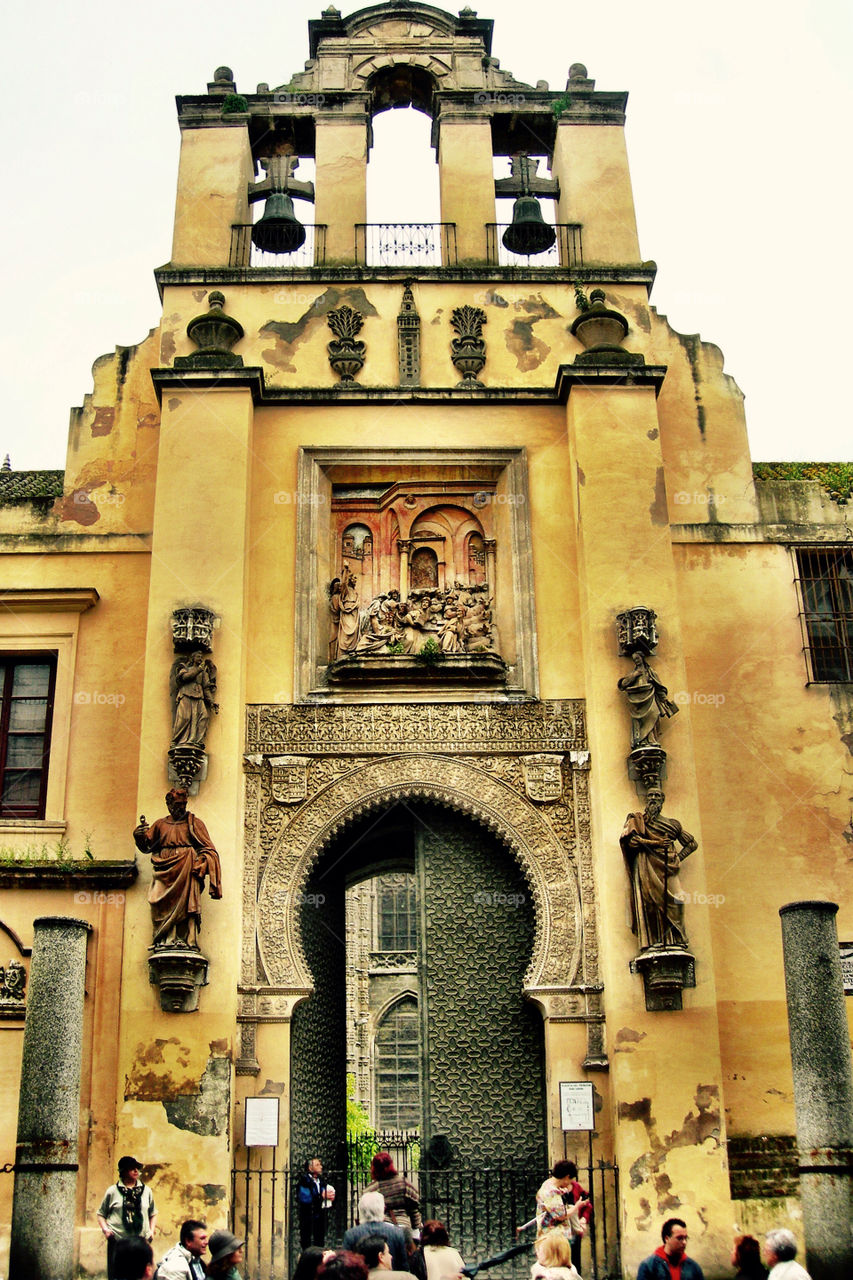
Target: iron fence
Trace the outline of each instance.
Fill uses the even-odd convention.
[[[469,1264],[482,1262],[516,1243],[516,1229],[534,1217],[536,1192],[547,1174],[542,1170],[481,1166],[425,1169],[419,1159],[405,1166],[406,1151],[413,1157],[416,1148],[404,1141],[398,1166],[418,1189],[422,1219],[436,1218],[446,1225],[452,1242]],[[300,1251],[295,1192],[301,1168],[276,1167],[268,1149],[250,1149],[241,1153],[243,1160],[232,1169],[231,1229],[246,1240],[245,1280],[288,1280]],[[618,1169],[608,1162],[599,1161],[593,1167],[579,1168],[579,1180],[588,1188],[594,1211],[590,1228],[582,1244],[581,1273],[585,1280],[612,1280],[621,1275],[618,1206]],[[358,1200],[369,1180],[360,1159],[348,1150],[348,1167],[325,1172],[336,1193],[334,1203],[326,1212],[326,1242],[331,1248],[339,1246],[348,1227],[356,1223]],[[529,1242],[529,1249],[489,1271],[490,1280],[528,1280],[536,1231],[531,1226],[519,1239]]]
[[[325,246],[326,224],[303,224],[306,234],[305,242],[299,249],[287,254],[276,254],[260,250],[252,242],[251,236],[254,224],[232,224],[229,263],[229,267],[250,268],[281,268],[322,266],[325,262]]]
[[[452,223],[390,223],[386,224],[355,224],[355,249],[356,263],[369,266],[434,267],[455,265],[457,261],[456,240],[456,226]]]
[[[514,253],[505,247],[502,240],[503,234],[511,224],[486,224],[487,260],[489,264],[504,266],[522,266],[526,268],[536,268],[575,267],[583,265],[581,224],[547,224],[555,233],[555,242],[547,251],[534,255],[525,255]]]

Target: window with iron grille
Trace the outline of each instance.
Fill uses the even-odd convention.
[[[2,710],[0,714],[0,817],[44,818],[47,785],[48,763],[56,665],[56,655],[52,653],[34,654],[0,656],[0,688],[2,692]]]
[[[414,876],[409,873],[396,873],[377,876],[377,951],[414,951],[417,945],[416,934],[416,893]]]
[[[405,997],[396,1003],[381,1022],[376,1034],[374,1060],[375,1106],[375,1122],[378,1129],[416,1129],[421,1120],[420,1085],[420,1035],[418,1005],[414,997]]]
[[[816,547],[796,549],[804,644],[808,662],[810,682],[853,682],[853,549],[846,547]]]

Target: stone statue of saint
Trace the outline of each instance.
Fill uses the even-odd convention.
[[[618,686],[627,696],[631,718],[631,748],[658,744],[656,734],[658,723],[662,717],[669,718],[678,713],[678,706],[668,698],[666,688],[649,665],[641,651],[635,650],[631,655],[635,670],[618,681]]]
[[[171,745],[204,747],[210,712],[219,710],[215,701],[216,681],[216,669],[203,652],[197,652],[177,659],[172,670],[172,682],[175,707]]]
[[[154,926],[153,945],[197,948],[200,925],[200,898],[207,877],[211,899],[222,898],[220,859],[203,822],[187,810],[187,791],[174,788],[165,796],[169,814],[147,826],[143,815],[133,834],[137,849],[151,855],[153,879],[148,897]]]
[[[679,878],[679,869],[682,861],[697,848],[697,842],[675,819],[663,817],[662,811],[665,795],[659,788],[648,788],[645,812],[628,814],[620,840],[630,884],[631,926],[641,949],[664,945],[686,947],[687,938],[684,928],[684,897]]]

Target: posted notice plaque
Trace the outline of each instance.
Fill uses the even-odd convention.
[[[594,1099],[592,1082],[559,1082],[560,1100],[561,1124],[562,1131],[593,1131],[595,1127],[594,1122]]]
[[[245,1147],[260,1146],[276,1147],[278,1143],[279,1115],[279,1099],[275,1097],[247,1097],[244,1104],[244,1143]]]

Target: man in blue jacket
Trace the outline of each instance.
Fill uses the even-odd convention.
[[[672,1217],[664,1222],[661,1233],[662,1245],[648,1258],[641,1263],[637,1275],[637,1280],[703,1280],[703,1272],[697,1263],[686,1257],[688,1234],[685,1221]]]

